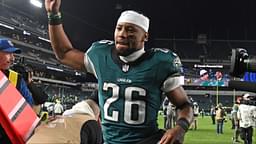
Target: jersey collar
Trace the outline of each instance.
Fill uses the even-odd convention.
[[[151,49],[146,51],[144,49],[140,52],[138,52],[142,54],[136,54],[138,55],[137,58],[138,59],[133,60],[135,61],[125,63],[124,61],[120,59],[120,56],[118,56],[116,51],[115,48],[113,48],[111,54],[111,56],[114,62],[122,69],[124,65],[129,65],[127,66],[132,67],[139,64],[145,60],[146,59],[150,58],[152,55],[152,51]]]
[[[126,63],[132,62],[136,60],[145,53],[144,47],[139,50],[127,56],[119,56],[120,60],[121,60]]]

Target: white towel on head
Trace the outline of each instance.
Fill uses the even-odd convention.
[[[122,22],[131,23],[141,27],[145,32],[148,32],[149,26],[149,18],[143,15],[138,13],[138,12],[132,10],[129,10],[122,12],[117,22],[117,24],[118,24]]]
[[[94,119],[95,117],[95,115],[92,109],[88,103],[84,101],[82,101],[78,103],[73,106],[72,109],[71,109],[64,111],[63,116],[69,116],[73,114],[87,114],[93,117]]]

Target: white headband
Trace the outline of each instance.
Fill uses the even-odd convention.
[[[148,32],[149,26],[149,18],[148,18],[145,16],[136,12],[131,10],[127,10],[127,11],[122,12],[117,22],[117,24],[123,22],[131,23],[136,25],[140,27],[144,30],[146,31],[144,32]]]

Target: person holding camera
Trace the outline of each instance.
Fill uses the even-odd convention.
[[[216,114],[217,128],[217,134],[220,135],[218,134],[223,134],[223,127],[225,119],[226,114],[224,109],[223,108],[221,103],[220,102],[217,106]]]
[[[33,80],[33,78],[32,78],[34,73],[33,72],[32,66],[19,63],[12,66],[12,69],[19,73],[24,79],[30,92],[31,92],[32,97],[34,102],[32,106],[33,110],[38,114],[36,115],[40,115],[41,109],[41,104],[43,104],[47,101],[48,97],[48,95],[40,88],[39,88]]]
[[[244,95],[243,93],[243,98],[241,103],[239,107],[237,115],[239,120],[240,120],[240,129],[241,131],[240,136],[241,138],[244,142],[244,144],[252,144],[253,128],[254,126],[255,128],[256,111],[256,106],[250,105],[247,104],[248,100],[249,102],[250,100],[249,96],[250,97],[249,93],[245,93]]]

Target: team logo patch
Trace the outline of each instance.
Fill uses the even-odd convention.
[[[129,65],[125,64],[123,65],[122,66],[122,70],[123,72],[127,72],[129,69]]]
[[[174,66],[177,67],[181,67],[182,66],[181,61],[179,57],[176,57],[173,61]]]

